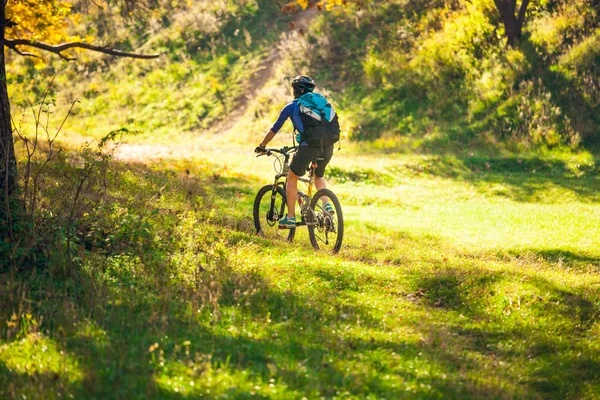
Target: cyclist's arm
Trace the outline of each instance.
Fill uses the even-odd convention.
[[[294,102],[291,102],[284,107],[280,113],[278,118],[270,130],[265,136],[261,142],[259,146],[265,147],[273,138],[279,131],[287,119],[291,117],[293,113],[294,107]]]
[[[273,139],[276,134],[276,133],[271,130],[271,131],[268,132],[263,139],[260,144],[261,147],[266,147],[269,142]]]
[[[295,103],[291,102],[284,107],[280,113],[280,114],[276,121],[273,125],[270,131],[276,133],[274,134],[278,133],[281,128],[286,121],[286,120],[292,116],[294,108]]]

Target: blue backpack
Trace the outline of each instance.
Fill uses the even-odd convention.
[[[317,93],[308,92],[297,99],[300,109],[300,117],[304,126],[304,132],[301,136],[301,140],[312,147],[319,147],[321,148],[332,145],[340,140],[340,127],[337,114],[335,110],[325,97]]]

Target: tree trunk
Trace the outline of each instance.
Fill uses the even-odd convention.
[[[496,7],[500,14],[504,27],[508,45],[513,46],[519,45],[518,44],[522,34],[522,30],[524,23],[526,10],[530,0],[522,0],[518,14],[516,14],[516,0],[494,0]]]
[[[4,0],[0,0],[0,100],[0,199],[6,200],[17,191],[17,165],[14,150],[9,99],[8,98],[5,62],[5,49],[4,45],[5,23],[5,4]]]
[[[5,52],[4,39],[6,19],[5,18],[5,10],[6,0],[0,0],[0,240],[4,241],[13,239],[14,234],[12,210],[14,209],[14,198],[17,192],[17,166],[14,148],[9,100],[8,98],[6,72],[5,63]]]

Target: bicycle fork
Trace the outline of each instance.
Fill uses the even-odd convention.
[[[279,186],[279,182],[278,184],[277,180],[273,186],[271,197],[270,210],[267,216],[268,220],[272,222],[276,222],[283,217],[283,215],[285,208],[285,202],[282,198],[282,204],[279,211],[276,208],[277,190]]]

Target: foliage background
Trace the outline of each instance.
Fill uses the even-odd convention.
[[[486,1],[400,0],[374,1],[318,12],[287,14],[302,7],[265,0],[147,1],[139,9],[126,2],[84,0],[55,4],[52,30],[63,39],[77,37],[126,50],[162,53],[156,62],[126,60],[82,52],[74,64],[44,54],[42,61],[9,54],[8,83],[15,120],[22,183],[36,175],[36,206],[25,202],[31,214],[19,227],[19,241],[0,243],[0,273],[0,397],[15,398],[361,398],[598,398],[600,391],[600,294],[598,125],[600,36],[596,1],[532,1],[522,46],[507,49],[496,11]],[[250,153],[290,96],[289,81],[298,73],[311,74],[342,115],[344,138],[327,175],[331,186],[341,199],[348,227],[342,254],[314,253],[302,231],[294,244],[255,236],[250,215],[255,191],[273,178],[267,163]],[[73,101],[73,111],[54,144],[50,139]],[[27,145],[39,137],[38,152],[27,158]],[[290,136],[282,132],[273,145],[290,144]]]

